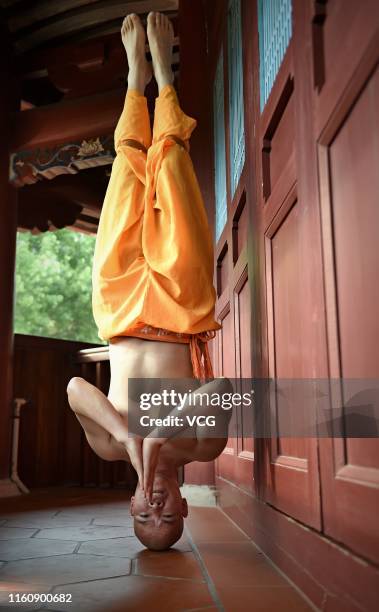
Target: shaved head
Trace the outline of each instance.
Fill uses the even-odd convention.
[[[176,475],[174,477],[165,473],[157,473],[154,480],[153,492],[150,501],[146,499],[142,490],[138,484],[135,494],[131,499],[131,513],[134,518],[134,530],[136,536],[144,546],[153,551],[163,551],[168,549],[178,541],[183,533],[184,523],[183,519],[188,513],[187,501],[181,497]]]
[[[155,527],[141,523],[135,520],[134,521],[134,530],[136,536],[144,546],[153,551],[163,551],[168,549],[176,543],[180,538],[183,532],[184,524],[183,518],[179,517],[175,522],[163,526]]]

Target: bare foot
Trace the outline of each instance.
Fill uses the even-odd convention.
[[[129,68],[128,79],[128,89],[136,89],[143,94],[146,86],[152,77],[152,71],[150,66],[146,59],[145,52],[145,46],[146,38],[144,29],[137,14],[133,13],[125,17],[121,30],[122,39],[127,55]]]
[[[147,21],[147,33],[153,65],[154,73],[158,85],[159,93],[165,85],[173,83],[174,77],[171,65],[172,63],[172,53],[174,37],[174,30],[171,22],[164,14],[156,12],[150,12]]]

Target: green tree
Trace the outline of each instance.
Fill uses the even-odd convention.
[[[95,237],[64,229],[32,236],[30,232],[18,232],[17,239],[16,272],[15,333],[26,334],[96,343],[101,344],[92,314],[91,297],[92,288],[91,275],[93,254],[95,241]]]

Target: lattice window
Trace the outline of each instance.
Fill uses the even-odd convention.
[[[213,95],[214,129],[215,178],[216,221],[215,224],[215,237],[217,242],[225,226],[227,218],[227,198],[226,175],[225,136],[224,88],[224,70],[223,53],[221,49],[220,56],[218,62],[215,77]]]
[[[289,42],[292,35],[292,0],[258,0],[258,21],[259,43],[260,67],[260,110],[262,111],[269,96]]]
[[[243,73],[242,40],[241,5],[240,0],[230,0],[229,4],[228,19],[228,55],[229,77],[229,112],[230,132],[231,196],[233,198],[245,161],[244,107],[243,90]]]

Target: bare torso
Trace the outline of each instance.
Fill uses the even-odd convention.
[[[119,337],[111,339],[109,350],[111,373],[111,380],[108,398],[117,410],[122,411],[127,410],[128,402],[128,386],[127,382],[129,378],[192,378],[193,374],[188,344],[146,340],[132,337]]]
[[[126,423],[131,400],[128,395],[128,378],[143,378],[178,379],[174,386],[176,391],[188,391],[188,385],[189,379],[193,379],[192,390],[201,385],[194,379],[189,348],[189,344],[147,340],[131,337],[118,337],[112,339],[109,346],[111,377],[108,399],[124,419]],[[200,434],[195,425],[183,435],[179,434],[165,443],[161,450],[161,454],[170,459],[178,466],[196,460],[210,460],[214,457],[218,456],[225,445],[226,440],[206,436],[207,432],[203,427]],[[125,455],[125,449],[117,442],[113,440],[114,447]]]

